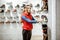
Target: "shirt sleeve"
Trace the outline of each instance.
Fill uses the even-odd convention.
[[[32,16],[32,20],[36,20],[33,18]]]
[[[37,23],[37,21],[35,20],[31,20],[27,18],[24,16],[22,16],[22,19],[30,23]]]

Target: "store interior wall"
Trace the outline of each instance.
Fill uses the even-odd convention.
[[[48,40],[51,40],[51,33],[52,21],[52,4],[51,6],[52,2],[51,0],[48,0],[48,14],[49,12],[48,17]]]
[[[48,31],[49,33],[48,33],[49,35],[48,34],[49,38],[48,38],[49,40],[60,40],[60,31],[59,31],[60,30],[60,11],[59,10],[60,10],[60,0],[49,0],[48,4],[49,3],[49,17],[51,17],[49,18],[49,22],[48,22],[50,27],[50,32]],[[50,20],[51,19],[51,20]]]
[[[57,37],[56,35],[57,31],[56,33],[57,28],[56,30],[57,25],[56,27],[57,24],[56,21],[57,21],[56,16],[57,18],[56,13],[56,6],[57,6],[56,2],[57,4],[56,0],[48,0],[48,9],[49,7],[48,13],[49,11],[48,18],[48,40],[56,40],[56,36]]]
[[[13,4],[12,5],[13,5],[13,8],[15,8],[15,7],[17,4],[22,5],[24,1],[27,1],[27,0],[22,0],[22,1],[21,0],[19,1],[19,0],[14,0],[14,1],[13,0],[10,0],[8,1],[8,0],[5,0],[3,1],[3,0],[1,0],[1,4],[6,4],[7,2],[12,2]],[[41,35],[42,33],[41,32],[42,32],[42,30],[40,31],[39,30],[42,29],[41,25],[38,24],[35,25],[36,27],[35,26],[33,30],[34,32],[33,32],[33,35]],[[37,2],[35,0],[32,1],[31,0],[28,1],[31,2],[35,6],[35,4],[40,3],[40,5],[42,5],[42,3],[41,0],[37,0]],[[9,6],[6,6],[6,11],[8,9],[7,7]],[[39,28],[41,28],[39,29]],[[18,3],[17,3],[18,2]],[[35,9],[35,8],[34,8]],[[42,15],[42,14],[41,14]],[[39,25],[39,26],[38,25]],[[21,26],[20,26],[21,27]],[[38,27],[37,27],[38,26]],[[38,29],[38,30],[37,30]]]
[[[18,40],[22,40],[22,25],[21,24],[15,23],[13,24],[11,23],[11,24],[6,24],[4,23],[4,24],[0,24],[1,27],[0,27],[0,40],[17,40],[18,39]],[[32,35],[38,35],[39,36],[40,35],[42,39],[43,33],[42,33],[42,28],[40,24],[35,24],[32,32]],[[10,1],[4,0],[5,1],[1,0],[0,4],[1,3],[0,5],[4,3],[5,4],[6,2],[11,2],[12,1],[13,2],[13,7],[16,6],[17,4],[20,4],[21,5],[22,3],[21,1],[18,0],[14,0],[14,1],[13,0],[9,0]],[[34,4],[35,7],[35,4],[37,4],[35,0],[31,1]],[[41,0],[39,0],[37,2],[40,3],[40,5],[43,5],[41,4]],[[6,11],[8,9],[6,5]],[[24,1],[24,0],[21,0]],[[43,15],[41,14],[41,15]],[[26,0],[27,1],[27,0]],[[18,2],[18,3],[17,2]],[[16,3],[17,3],[17,4]]]
[[[60,40],[60,0],[56,0],[57,4],[56,3],[57,7],[56,5],[56,12],[57,10],[56,15],[56,25],[57,23],[56,28],[56,40]]]

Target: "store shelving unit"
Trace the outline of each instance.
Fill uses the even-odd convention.
[[[10,12],[5,12],[5,8],[0,8],[0,10],[4,10],[4,12],[0,12],[0,23],[3,23],[1,22],[6,23],[18,23],[19,21],[19,17],[17,13],[18,12],[12,12],[11,10],[7,10]]]

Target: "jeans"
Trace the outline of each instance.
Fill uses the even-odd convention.
[[[24,30],[24,28],[22,32],[23,36],[23,40],[31,40],[32,31],[30,30]]]

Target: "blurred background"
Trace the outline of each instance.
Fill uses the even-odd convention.
[[[48,20],[48,1],[46,0],[36,0],[38,1],[32,0],[0,0],[0,40],[22,40],[22,24],[20,22],[20,18],[23,11],[23,7],[28,4],[29,5],[30,3],[31,7],[31,12],[34,18],[37,20],[41,19],[41,17],[42,15],[47,17],[46,21],[47,20]],[[32,40],[43,40],[43,34],[42,23],[35,23],[37,24],[33,24],[32,36]],[[47,21],[47,26],[48,24],[48,23]]]

